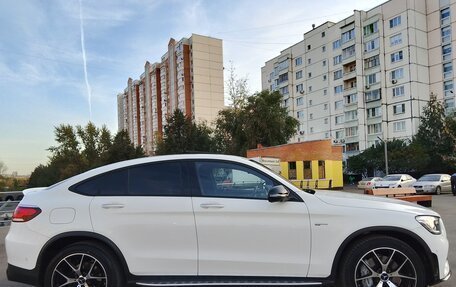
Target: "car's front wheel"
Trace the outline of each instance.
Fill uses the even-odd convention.
[[[82,242],[70,245],[61,251],[55,256],[48,265],[45,272],[44,286],[56,287],[65,286],[118,287],[124,287],[122,272],[117,261],[106,248],[93,242]]]
[[[353,245],[348,251],[342,264],[340,276],[336,286],[353,287],[369,287],[373,286],[378,287],[422,287],[426,286],[426,281],[424,269],[422,261],[415,250],[401,240],[386,236],[372,236],[364,239]]]
[[[435,191],[436,195],[440,195],[441,193],[441,187],[439,186],[437,186]]]

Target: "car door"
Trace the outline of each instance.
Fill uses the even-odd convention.
[[[444,192],[451,192],[451,180],[450,182],[451,177],[448,175],[442,175],[441,180],[443,180],[443,182],[441,182],[442,190]]]
[[[270,203],[267,199],[268,190],[279,183],[270,177],[252,167],[232,162],[216,161],[195,161],[196,183],[199,188],[199,194],[193,196],[193,204],[197,229],[198,243],[198,265],[199,275],[252,276],[306,276],[308,271],[310,256],[310,236],[309,215],[306,205],[297,195],[292,201],[284,202]]]
[[[102,181],[98,183],[99,195],[94,197],[90,209],[94,232],[103,235],[112,241],[121,251],[127,262],[130,272],[135,275],[197,275],[197,249],[195,223],[190,193],[187,182],[187,173],[182,163],[169,161],[134,166],[108,174]]]

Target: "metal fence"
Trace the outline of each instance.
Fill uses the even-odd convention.
[[[11,191],[9,192],[0,192],[0,227],[3,226],[9,226],[15,209],[23,197],[23,193],[20,191]]]

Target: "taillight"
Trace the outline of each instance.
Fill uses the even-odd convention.
[[[19,206],[15,209],[12,219],[13,222],[26,222],[31,220],[37,216],[41,213],[41,209],[37,207]]]

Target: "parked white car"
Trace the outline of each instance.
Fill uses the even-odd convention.
[[[416,190],[417,193],[432,193],[439,194],[443,191],[444,192],[451,192],[451,176],[447,174],[426,174],[421,177],[415,182],[413,186]]]
[[[370,189],[374,186],[375,182],[379,181],[383,178],[379,177],[366,177],[368,178],[363,178],[362,180],[358,182],[357,188],[360,189]]]
[[[68,286],[107,286],[111,287],[142,286],[289,285],[298,286],[371,286],[422,287],[437,283],[450,277],[447,234],[440,215],[429,209],[398,200],[334,191],[303,191],[262,165],[244,158],[221,155],[172,155],[150,157],[117,163],[91,170],[50,187],[27,192],[14,214],[11,226],[5,242],[8,259],[7,275],[9,280],[47,287]]]
[[[412,187],[413,185],[416,181],[416,179],[411,176],[407,174],[391,174],[384,177],[379,181],[378,180],[375,184],[375,188],[389,188],[408,187]]]

